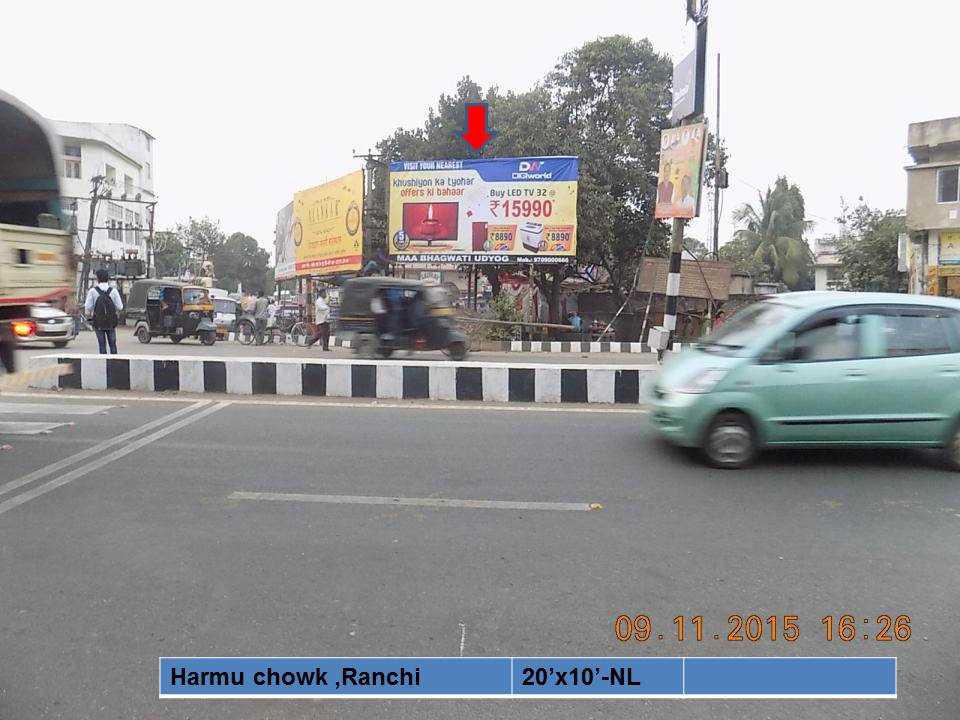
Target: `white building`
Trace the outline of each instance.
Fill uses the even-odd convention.
[[[815,250],[815,290],[820,291],[841,289],[843,285],[843,277],[840,270],[840,261],[836,251],[837,238],[832,237],[816,239]]]
[[[105,182],[101,186],[101,196],[109,192],[110,197],[103,197],[98,201],[92,247],[94,257],[108,254],[117,259],[134,250],[139,259],[146,260],[146,240],[150,223],[151,206],[146,203],[154,202],[155,138],[145,131],[128,124],[50,121],[61,140],[63,156],[60,160],[61,188],[67,225],[73,232],[77,254],[82,254],[87,236],[92,180],[96,176],[104,176]]]

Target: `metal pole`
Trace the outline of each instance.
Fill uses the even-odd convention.
[[[718,52],[717,57],[717,84],[716,107],[715,151],[714,186],[714,203],[713,210],[714,214],[713,231],[713,253],[714,259],[719,259],[718,251],[719,249],[719,225],[720,217],[719,210],[720,188],[719,173],[723,166],[720,157],[721,149],[720,140],[720,55]]]

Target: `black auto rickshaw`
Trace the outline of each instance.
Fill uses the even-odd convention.
[[[467,338],[457,324],[447,291],[441,287],[420,282],[389,277],[367,277],[348,280],[342,287],[340,294],[340,310],[337,335],[349,340],[356,353],[368,357],[378,356],[386,358],[398,350],[440,350],[455,360],[462,360],[467,354]]]
[[[125,316],[134,321],[134,333],[141,343],[149,343],[153,337],[169,337],[175,344],[187,337],[197,337],[204,345],[212,345],[216,342],[215,306],[208,289],[176,281],[147,279],[136,281],[131,287]]]

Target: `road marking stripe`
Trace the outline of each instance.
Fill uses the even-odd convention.
[[[198,412],[135,441],[122,448],[80,467],[0,503],[0,515],[25,503],[100,468],[172,433],[209,415],[231,404],[228,400],[203,409]]]
[[[181,409],[149,422],[120,435],[79,452],[66,458],[39,469],[17,479],[0,485],[0,495],[4,495],[29,483],[47,476],[98,453],[103,450],[124,442],[169,421],[209,404],[209,400],[201,400]]]
[[[35,435],[65,425],[65,423],[25,421],[0,421],[0,435]]]
[[[392,497],[368,496],[328,495],[238,491],[230,494],[227,499],[238,500],[261,500],[318,503],[432,507],[445,508],[491,509],[573,511],[589,511],[601,508],[595,503],[532,502],[524,501],[471,500],[442,498]]]
[[[113,409],[112,405],[67,404],[51,403],[17,403],[0,401],[0,414],[36,414],[59,415],[91,415]]]
[[[486,403],[481,405],[479,400],[474,403],[462,401],[453,403],[397,402],[385,402],[381,400],[355,401],[314,400],[310,401],[243,399],[232,399],[233,405],[259,405],[282,406],[369,408],[397,408],[429,410],[531,412],[562,413],[647,414],[649,410],[642,406],[606,406],[602,407],[548,406],[535,404],[515,405]],[[79,395],[57,395],[66,399],[93,399],[123,401],[186,402],[192,399],[186,395],[178,398],[124,395],[126,396],[89,394]],[[19,397],[37,397],[37,393],[23,393]]]

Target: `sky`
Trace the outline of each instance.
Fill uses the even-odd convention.
[[[621,33],[650,40],[656,50],[678,60],[693,48],[693,25],[685,23],[684,0],[572,3],[486,0],[482,3],[289,2],[241,3],[167,0],[160,3],[6,1],[0,36],[0,86],[51,119],[130,123],[157,137],[154,179],[158,197],[157,228],[169,228],[191,216],[218,219],[225,232],[244,231],[272,251],[275,214],[295,192],[358,169],[363,161],[352,158],[397,128],[420,126],[442,92],[452,93],[463,75],[504,90],[526,91],[552,69],[562,54],[598,37]],[[721,245],[732,235],[731,211],[784,174],[803,191],[809,218],[818,223],[811,237],[834,232],[842,199],[882,208],[904,207],[907,123],[959,115],[957,29],[960,25],[960,3],[950,0],[874,3],[845,1],[711,0],[709,10],[707,115],[715,128],[716,54],[721,54],[721,132],[730,153],[730,186],[722,198]],[[711,233],[706,201],[686,235],[707,241]]]

